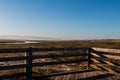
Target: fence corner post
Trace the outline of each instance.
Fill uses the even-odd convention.
[[[32,80],[32,47],[28,47],[30,48],[26,48],[26,58],[27,56],[26,63],[26,80]]]
[[[91,48],[89,48],[88,51],[88,69],[90,69],[91,59]]]

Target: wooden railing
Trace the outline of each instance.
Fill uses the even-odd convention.
[[[9,70],[23,68],[25,68],[25,71],[20,73],[11,74],[3,75],[0,76],[0,79],[7,79],[19,77],[24,77],[22,76],[26,77],[26,80],[31,80],[32,78],[36,78],[32,76],[33,71],[33,67],[41,66],[52,65],[65,64],[78,63],[82,62],[86,62],[88,63],[87,66],[89,69],[91,62],[91,58],[90,53],[91,49],[89,48],[25,48],[27,49],[20,48],[22,49],[18,48],[20,49],[0,49],[0,54],[2,54],[7,56],[1,56],[0,59],[1,64],[3,61],[3,65],[0,64],[0,71]],[[35,59],[53,58],[57,58],[72,57],[79,57],[77,56],[81,56],[85,57],[84,56],[88,58],[84,58],[76,59],[68,60],[62,61],[64,60],[59,61],[55,61],[43,62],[34,62]],[[37,55],[33,55],[33,53],[37,52],[52,52],[55,51],[74,51],[74,53],[71,52],[70,54],[49,54],[39,55],[40,53],[39,54],[37,53]],[[12,62],[11,63],[11,64],[6,64],[4,63],[10,62],[10,61],[24,61],[24,63],[18,63],[16,62],[16,63],[12,65],[12,64]],[[7,54],[11,55],[10,54],[14,53],[15,55],[19,54],[18,56],[14,56],[14,55],[10,57],[10,56],[7,55]],[[79,50],[80,53],[78,53]],[[77,52],[75,52],[76,50]]]
[[[87,69],[94,69],[103,70],[103,69],[112,73],[120,73],[120,50],[118,49],[112,49],[94,48],[20,48],[22,49],[18,48],[20,49],[0,49],[0,71],[11,70],[24,68],[24,72],[16,73],[12,74],[8,74],[0,75],[0,79],[8,79],[20,77],[25,77],[26,80],[31,80],[31,79],[36,77],[34,76],[33,75],[34,71],[33,70],[34,67],[38,67],[51,65],[68,64],[76,63],[87,62]],[[38,61],[36,62],[33,60],[38,59],[46,59],[53,58],[51,59],[55,58],[57,60],[53,61]],[[67,57],[75,57],[74,59],[58,60],[57,59],[62,58],[66,58]],[[17,61],[23,61],[23,63],[17,63]],[[12,61],[16,61],[15,64],[12,64]],[[59,52],[62,54],[57,54],[55,53]],[[44,53],[48,53],[49,54],[42,54]],[[76,58],[79,56],[81,58]],[[64,54],[64,53],[68,53],[69,54]],[[9,62],[10,64],[6,63]],[[50,52],[50,55],[49,53],[47,52]],[[50,75],[52,75],[51,73]],[[41,74],[40,76],[42,76]],[[54,54],[51,54],[52,53]]]
[[[104,70],[111,72],[109,73],[120,74],[120,49],[112,49],[98,48],[92,48],[91,53],[92,58],[90,59],[92,60],[91,65],[93,68],[101,70],[101,69]]]

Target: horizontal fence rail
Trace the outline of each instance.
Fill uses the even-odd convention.
[[[0,70],[6,70],[11,69],[24,68],[28,66],[29,65],[23,64],[21,65],[17,65],[5,66],[0,66]]]
[[[32,49],[32,51],[36,52],[43,51],[67,51],[80,50],[87,50],[91,48],[15,48],[17,49],[0,49],[0,53],[12,53],[25,52],[30,50],[31,49]]]
[[[0,58],[0,62],[5,61],[14,61],[25,60],[29,57],[25,56],[20,56],[18,57],[7,57],[3,58],[5,57]]]

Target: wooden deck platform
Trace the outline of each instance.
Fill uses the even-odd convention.
[[[86,71],[82,71],[78,72],[74,73],[76,72],[71,73],[67,74],[69,73],[58,74],[53,76],[46,77],[42,79],[38,78],[40,79],[34,79],[37,80],[120,80],[120,75],[111,74],[105,71],[93,71],[89,70],[91,71],[88,70]]]

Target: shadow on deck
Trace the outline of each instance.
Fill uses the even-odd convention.
[[[120,80],[120,75],[111,74],[105,71],[101,71],[89,70],[86,70],[82,71],[68,73],[63,73],[52,75],[44,76],[40,77],[36,77],[33,79],[38,80]]]

